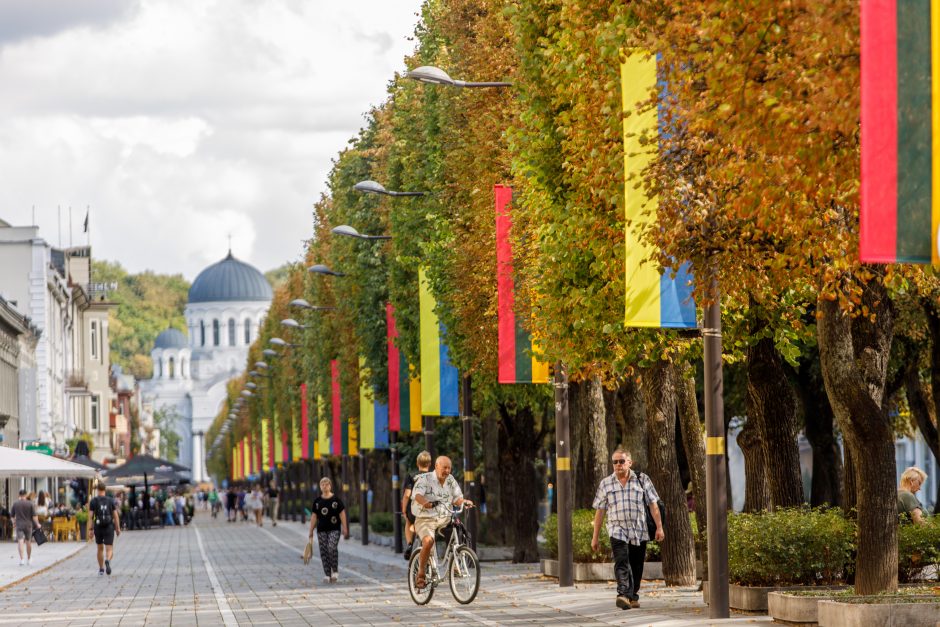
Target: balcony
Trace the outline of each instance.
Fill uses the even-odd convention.
[[[84,370],[79,369],[67,371],[65,382],[66,393],[72,395],[85,395],[89,394],[88,385],[88,381]]]

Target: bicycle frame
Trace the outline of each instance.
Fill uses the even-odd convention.
[[[441,557],[441,562],[438,564],[437,553],[437,541],[429,556],[428,563],[429,570],[428,577],[428,585],[436,586],[444,581],[444,576],[440,574],[449,572],[450,567],[458,548],[467,544],[458,538],[461,534],[457,528],[463,528],[463,524],[459,519],[459,515],[466,509],[462,506],[452,512],[451,524],[454,525],[454,529]],[[461,574],[465,575],[467,573],[463,572]]]

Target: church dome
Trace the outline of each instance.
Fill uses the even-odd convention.
[[[174,328],[168,328],[159,334],[156,339],[154,349],[173,349],[186,348],[188,344],[186,337],[182,332]]]
[[[229,252],[226,258],[204,269],[196,278],[189,291],[188,303],[199,303],[223,301],[270,301],[272,297],[272,289],[264,275],[254,267],[237,259]]]

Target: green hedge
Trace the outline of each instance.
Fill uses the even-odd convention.
[[[369,513],[369,527],[373,533],[393,533],[393,514],[386,512]]]
[[[596,562],[601,563],[611,561],[611,551],[609,539],[606,533],[602,532],[599,539],[599,553],[594,553],[591,549],[591,542],[593,530],[594,509],[580,509],[573,512],[572,529],[573,558],[575,563]],[[552,558],[558,559],[557,514],[551,514],[546,520],[543,529],[546,549]]]
[[[856,534],[855,525],[844,517],[840,510],[781,509],[776,511],[756,514],[733,514],[728,517],[729,539],[729,572],[732,583],[756,586],[806,585],[828,585],[842,582],[852,565]]]
[[[927,524],[923,525],[903,524],[899,525],[898,533],[899,565],[899,582],[906,583],[920,577],[923,568],[935,565],[940,579],[940,517],[935,516],[927,518]]]

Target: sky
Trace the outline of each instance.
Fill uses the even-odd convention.
[[[233,254],[265,271],[302,258],[304,241],[312,233],[312,205],[326,190],[325,182],[333,160],[364,124],[364,114],[385,100],[389,82],[405,69],[404,57],[414,50],[413,36],[421,0],[0,0],[0,218],[16,226],[38,224],[41,237],[55,247],[91,243],[93,258],[116,261],[132,272],[181,273],[191,281],[203,268],[227,255],[230,238]],[[89,235],[81,228],[88,212]]]

